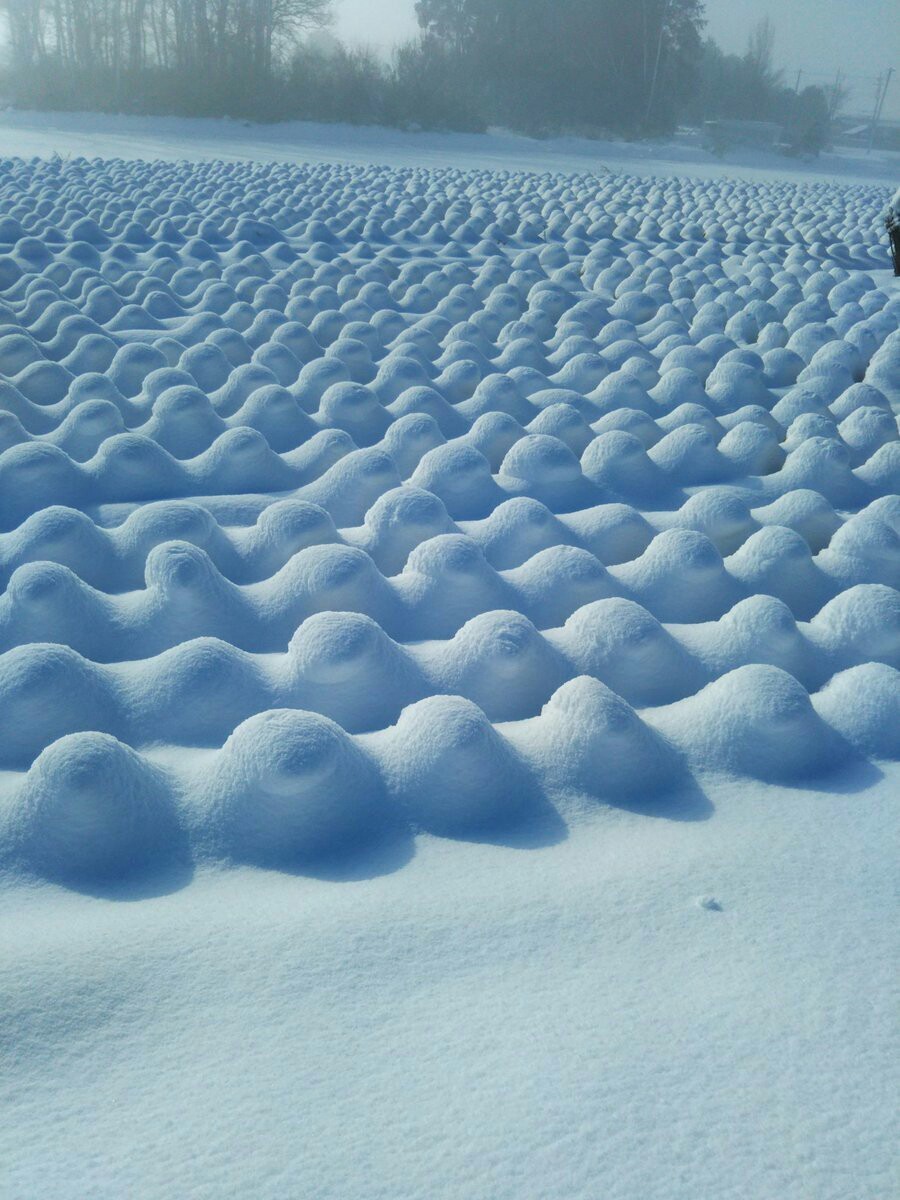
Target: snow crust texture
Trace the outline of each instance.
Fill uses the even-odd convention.
[[[900,299],[877,284],[887,259],[878,224],[886,189],[773,183],[213,162],[201,165],[78,160],[0,162],[0,859],[3,865],[79,887],[151,873],[175,861],[205,857],[317,871],[325,861],[422,831],[476,838],[558,817],[553,799],[574,792],[612,804],[663,806],[711,772],[800,783],[867,759],[900,757],[900,441]]]

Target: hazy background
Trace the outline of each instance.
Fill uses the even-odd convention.
[[[885,71],[900,60],[900,0],[705,0],[576,0],[497,0],[461,5],[458,0],[427,0],[418,24],[413,0],[62,0],[0,0],[5,43],[0,54],[0,99],[19,109],[242,118],[267,122],[300,120],[474,133],[497,127],[534,137],[671,137],[681,126],[699,130],[707,148],[721,157],[739,143],[764,151],[813,156],[838,145],[900,150],[900,77],[889,86],[880,129],[869,122]]]
[[[874,104],[876,75],[900,60],[900,0],[787,0],[777,5],[768,0],[706,0],[707,32],[728,52],[743,53],[751,27],[768,14],[776,30],[775,60],[792,84],[799,69],[804,70],[801,85],[827,83],[842,68],[851,91],[845,111],[870,115]],[[386,51],[393,44],[417,33],[413,0],[336,0],[334,33],[348,42],[362,42]],[[900,119],[900,75],[894,74],[882,116]]]

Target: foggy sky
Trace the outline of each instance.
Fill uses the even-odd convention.
[[[750,28],[767,13],[775,24],[777,65],[785,69],[785,78],[793,85],[798,68],[804,70],[801,85],[828,82],[841,67],[852,90],[846,112],[870,114],[874,103],[875,77],[888,66],[896,67],[883,114],[900,119],[900,19],[896,0],[706,0],[707,30],[728,52],[743,52]],[[415,33],[414,0],[335,0],[336,19],[335,34],[348,41],[364,42],[382,49]]]

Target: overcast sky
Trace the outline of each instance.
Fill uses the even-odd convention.
[[[892,65],[896,72],[885,103],[885,115],[900,118],[900,6],[895,0],[706,0],[708,31],[727,51],[743,51],[749,30],[762,16],[770,15],[776,30],[776,60],[793,84],[798,69],[804,70],[803,83],[822,83],[832,79],[839,68],[843,70],[853,91],[847,111],[870,113],[874,103],[875,76]],[[337,19],[335,32],[347,41],[358,41],[385,48],[415,32],[414,0],[334,0]]]

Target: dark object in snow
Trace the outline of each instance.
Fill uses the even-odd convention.
[[[888,230],[895,276],[900,277],[900,189],[899,187],[885,213],[885,225]]]
[[[776,122],[730,119],[715,119],[703,121],[704,146],[718,157],[723,157],[728,150],[738,146],[762,150],[775,150],[784,140],[785,134],[782,126]]]

